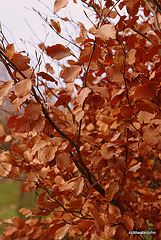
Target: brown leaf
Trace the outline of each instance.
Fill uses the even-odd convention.
[[[17,229],[18,228],[12,225],[5,227],[5,230],[4,228],[3,232],[5,236],[10,236],[11,237],[14,232],[16,232]]]
[[[100,38],[101,40],[106,41],[110,39],[116,39],[116,30],[114,26],[115,25],[110,24],[106,24],[100,27],[100,28],[96,30],[95,35],[95,36]]]
[[[63,45],[59,44],[55,44],[57,45],[49,46],[45,49],[48,56],[49,56],[54,59],[59,60],[60,60],[71,55],[71,54],[70,50]]]
[[[30,79],[25,79],[19,82],[15,85],[15,93],[18,98],[21,98],[30,93],[32,85],[32,83]]]
[[[78,103],[79,104],[83,104],[83,102],[90,92],[91,91],[87,86],[85,89],[84,87],[78,95],[76,99],[76,100]]]
[[[29,99],[30,95],[30,93],[26,95],[24,95],[24,96],[20,98],[16,98],[12,103],[14,110],[14,112],[18,112],[19,110],[19,109],[24,102],[28,99]]]
[[[54,4],[54,14],[55,14],[63,8],[66,7],[67,3],[68,5],[68,0],[56,0]]]
[[[110,143],[104,143],[101,148],[101,155],[106,159],[111,159],[115,153],[115,148],[111,146],[111,148],[109,144]]]
[[[56,73],[55,72],[52,66],[48,63],[45,65],[45,69],[48,70],[46,71],[52,74]]]
[[[140,1],[138,0],[127,0],[126,6],[127,10],[127,11],[129,14],[129,15],[133,16],[137,14],[140,6]]]
[[[84,220],[78,223],[78,227],[79,229],[82,233],[83,234],[88,231],[89,231],[92,225],[93,225],[93,221],[89,220]]]
[[[134,227],[134,222],[132,218],[128,216],[124,216],[124,220],[125,226],[128,231],[132,231]]]
[[[5,50],[6,57],[10,60],[11,60],[15,52],[14,44],[8,44]]]
[[[27,132],[32,131],[34,127],[35,123],[32,121],[31,121],[23,116],[20,116],[16,118],[15,123],[15,131],[18,132],[24,133]]]
[[[12,60],[13,64],[21,71],[24,71],[30,68],[28,64],[30,63],[30,58],[26,56],[21,55],[23,54],[18,53],[14,53],[14,54],[11,60]]]
[[[55,21],[52,19],[50,20],[52,25],[58,34],[62,33],[61,32],[61,30],[60,23],[57,21]]]
[[[135,173],[138,169],[142,168],[141,167],[141,162],[139,162],[139,163],[129,168],[131,169],[127,170]]]
[[[115,194],[118,192],[119,188],[119,184],[117,182],[113,182],[106,190],[105,196],[106,194],[107,201],[112,201]]]
[[[125,105],[121,107],[120,112],[122,117],[125,118],[130,118],[132,115],[132,110],[131,106],[127,105]]]
[[[93,50],[93,44],[89,43],[84,45],[84,49],[82,49],[80,53],[79,60],[82,62],[88,63],[90,59],[90,57],[91,59],[91,62],[93,62],[99,58],[101,57],[101,49],[100,47],[96,45],[94,51]],[[91,57],[91,53],[92,55],[92,59]]]
[[[76,65],[72,65],[69,67],[67,67],[61,71],[60,77],[64,79],[64,82],[68,83],[73,82],[80,72],[81,70],[81,66]]]
[[[58,82],[50,75],[44,72],[41,72],[37,73],[37,75],[48,81],[53,82],[57,85],[58,85]]]
[[[127,53],[126,58],[126,63],[130,65],[133,65],[135,62],[135,56],[136,50],[134,49],[129,49],[131,50]]]
[[[155,104],[154,105],[151,101],[147,100],[142,100],[144,101],[138,101],[135,105],[136,108],[141,111],[145,111],[153,114],[156,107]]]
[[[72,163],[70,157],[64,152],[60,153],[60,154],[56,156],[56,162],[57,166],[60,171],[66,171],[68,168]]]
[[[42,110],[41,105],[39,103],[35,102],[31,102],[26,106],[25,111],[25,115],[28,119],[37,120],[41,114]]]
[[[23,215],[25,215],[29,216],[31,214],[31,210],[30,209],[22,208],[18,211]]]
[[[6,177],[9,173],[11,171],[12,165],[9,163],[1,162],[0,165],[0,176],[2,177]]]
[[[0,84],[0,106],[3,102],[3,98],[7,96],[9,92],[9,91],[12,87],[14,83],[14,81],[12,80],[4,82],[1,86]]]
[[[57,146],[48,145],[40,149],[38,153],[38,157],[41,163],[42,162],[50,162],[55,156],[55,154],[57,150]]]
[[[149,82],[143,85],[138,87],[135,92],[134,95],[134,100],[144,100],[142,99],[150,100],[154,98],[156,93],[156,91],[158,87],[158,83],[154,82]]]
[[[89,210],[92,214],[98,224],[99,227],[101,231],[104,231],[105,222],[104,222],[100,216],[100,215],[96,210],[93,206],[93,208],[91,207],[89,207]]]
[[[84,185],[84,179],[85,178],[81,177],[80,178],[79,177],[75,183],[75,185],[74,192],[76,196],[77,196],[82,193]]]
[[[121,73],[116,67],[112,66],[109,66],[105,68],[106,73],[109,80],[109,81],[114,82],[121,84],[125,82],[124,81],[123,77]]]
[[[48,200],[49,201],[40,202],[36,205],[32,213],[35,215],[39,215],[48,216],[55,208],[59,207],[59,203],[57,202],[52,201]]]
[[[114,64],[116,68],[116,69],[121,70],[123,70],[125,62],[125,55],[123,50],[121,49],[123,48],[118,48],[115,53],[114,58]]]

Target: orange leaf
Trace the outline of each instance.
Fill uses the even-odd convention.
[[[70,50],[63,45],[59,44],[55,44],[57,45],[49,46],[45,49],[48,56],[49,56],[54,59],[58,60],[62,60],[60,59],[67,57],[71,55]]]
[[[10,60],[11,60],[15,52],[14,45],[15,44],[8,44],[5,50],[6,57]]]
[[[40,202],[36,205],[33,211],[34,216],[35,215],[39,215],[48,216],[55,208],[59,207],[59,203],[52,201],[47,200],[49,201]]]
[[[124,222],[125,226],[128,231],[132,231],[134,227],[134,223],[133,219],[128,216],[124,216]]]
[[[96,210],[95,208],[89,207],[89,210],[92,214],[98,224],[99,227],[101,231],[104,231],[105,222],[103,221],[99,214]]]
[[[93,221],[89,220],[84,220],[78,223],[78,227],[79,229],[82,233],[83,234],[88,231],[89,231],[89,230],[93,224]]]
[[[77,65],[72,65],[69,67],[67,67],[61,71],[60,77],[64,79],[64,82],[68,83],[73,82],[80,72],[81,71],[81,67]]]
[[[22,208],[18,211],[23,215],[27,215],[31,214],[31,210],[30,209]]]
[[[158,83],[154,82],[149,82],[143,85],[138,87],[135,92],[134,95],[134,100],[144,100],[142,99],[150,100],[155,97],[156,91],[158,87]]]
[[[24,95],[24,96],[20,98],[16,98],[12,103],[14,110],[14,112],[18,112],[20,107],[21,107],[22,103],[23,104],[28,98],[29,100],[30,94],[26,94],[28,95]]]
[[[50,162],[55,156],[55,154],[57,150],[57,146],[48,145],[40,149],[38,153],[38,157],[41,162]]]
[[[131,50],[127,53],[126,58],[126,63],[130,65],[133,65],[135,62],[135,56],[136,50],[134,49],[129,49]]]
[[[52,66],[48,63],[45,65],[45,69],[48,70],[46,71],[52,74],[56,73],[55,72]]]
[[[110,39],[116,39],[116,31],[115,27],[111,24],[106,24],[100,27],[100,28],[96,30],[95,35],[95,36],[100,38],[101,40],[106,41]]]
[[[111,146],[111,148],[109,144],[110,143],[104,143],[101,148],[101,155],[106,159],[111,159],[115,153],[115,148]]]
[[[77,196],[81,193],[82,193],[84,185],[84,178],[82,177],[78,179],[75,183],[75,187],[74,192],[76,196],[77,194]]]
[[[14,53],[13,57],[11,58],[13,59],[11,59],[14,64],[20,71],[24,71],[30,68],[28,64],[30,63],[30,58],[26,56],[21,55],[23,54],[18,53]]]
[[[28,119],[22,116],[20,116],[16,118],[15,123],[15,128],[16,126],[15,130],[16,132],[20,132],[23,133],[28,132],[32,130],[33,130],[35,123]]]
[[[121,114],[122,117],[125,118],[130,118],[132,115],[132,110],[131,106],[127,105],[128,106],[125,105],[123,106],[122,106],[120,110]]]
[[[123,69],[125,62],[125,55],[123,50],[121,49],[123,48],[118,48],[116,51],[114,58],[114,63],[115,67],[119,70],[123,70]]]
[[[82,62],[88,63],[90,59],[92,53],[92,57],[91,62],[92,62],[98,59],[99,57],[100,59],[101,53],[101,49],[100,47],[96,45],[93,53],[93,44],[89,43],[91,44],[87,43],[89,44],[84,45],[84,49],[82,49],[80,53],[79,60]]]
[[[51,23],[54,28],[59,35],[61,33],[61,29],[60,24],[58,21],[53,21],[55,20],[51,19]]]
[[[136,22],[139,18],[139,16],[134,16],[128,23],[126,26],[126,28],[132,28],[136,23]]]
[[[54,4],[54,14],[55,14],[63,8],[66,7],[67,3],[68,5],[68,0],[56,0]]]
[[[83,104],[83,102],[90,92],[91,90],[90,89],[86,87],[85,89],[84,87],[78,95],[76,99],[76,100],[78,103],[79,104]]]
[[[68,169],[68,168],[71,164],[71,160],[68,155],[64,152],[61,153],[56,156],[56,162],[57,166],[60,171],[64,171]]]
[[[14,83],[14,81],[12,80],[4,82],[1,86],[0,84],[0,106],[3,102],[3,98],[7,96],[9,92],[9,91],[12,87]]]
[[[39,103],[35,102],[31,102],[26,106],[25,111],[25,115],[28,119],[37,120],[39,117],[42,111],[41,106]]]
[[[15,85],[15,93],[18,98],[21,98],[30,93],[32,85],[32,83],[30,79],[25,79],[19,82]]]
[[[54,82],[57,86],[58,85],[57,81],[50,75],[44,72],[41,72],[37,73],[37,75],[48,81]]]
[[[47,234],[48,236],[52,236],[52,238],[56,240],[57,238],[57,240],[59,239],[63,239],[64,237],[67,233],[70,227],[70,225],[64,222],[60,222],[62,223],[53,224],[55,225],[53,226],[47,230]]]
[[[109,66],[105,68],[106,73],[109,81],[114,82],[121,84],[124,82],[123,76],[122,75],[120,71],[120,69],[119,71],[116,67],[112,66]]]
[[[139,162],[139,163],[131,167],[128,171],[134,172],[134,173],[139,169],[141,168],[141,162]]]
[[[13,233],[17,231],[17,227],[16,227],[12,225],[5,227],[5,230],[4,228],[3,232],[5,236],[10,236],[11,237]]]
[[[155,103],[154,105],[151,101],[147,100],[142,100],[144,101],[140,101],[135,104],[135,106],[138,110],[143,111],[145,111],[153,114],[154,112],[155,106],[156,108]]]
[[[129,15],[133,16],[137,14],[140,6],[140,1],[138,0],[127,0],[126,6],[127,10],[127,11],[129,14]]]
[[[119,184],[117,182],[113,182],[106,190],[106,194],[105,194],[108,201],[112,201],[115,194],[118,192],[119,188]]]
[[[0,165],[0,176],[2,177],[6,177],[9,173],[11,171],[12,165],[9,163],[1,162]]]

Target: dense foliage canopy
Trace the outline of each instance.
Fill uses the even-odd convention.
[[[161,73],[160,63],[161,57],[161,31],[160,27],[161,19],[161,5],[159,0],[139,0],[107,1],[81,0],[86,20],[92,22],[89,30],[81,21],[78,23],[79,31],[76,38],[72,39],[62,35],[61,30],[70,20],[66,16],[58,18],[61,11],[68,6],[68,0],[58,0],[54,1],[53,19],[45,18],[39,13],[40,16],[55,34],[64,40],[64,44],[58,42],[48,46],[44,42],[39,44],[39,50],[37,54],[37,62],[35,66],[30,65],[30,56],[23,51],[17,52],[13,43],[7,43],[2,33],[0,52],[0,58],[12,79],[0,84],[0,104],[8,95],[13,108],[14,113],[9,119],[7,124],[9,135],[0,126],[0,139],[1,143],[12,139],[11,151],[2,150],[0,157],[0,176],[19,180],[24,172],[25,176],[21,191],[35,191],[38,195],[38,202],[34,209],[21,208],[19,212],[26,217],[26,221],[17,216],[2,222],[7,224],[1,237],[2,240],[17,239],[37,239],[41,240],[74,239],[96,240],[107,239],[130,239],[134,240],[147,239],[147,235],[151,234],[151,239],[161,239],[161,152],[161,91],[160,87]],[[48,60],[41,71],[41,59],[46,55]],[[60,66],[58,75],[53,66],[57,62]],[[78,4],[76,0],[72,4]]]

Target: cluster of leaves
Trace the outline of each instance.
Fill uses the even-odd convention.
[[[46,63],[46,72],[33,70],[30,65],[30,58],[23,52],[16,52],[13,44],[9,44],[4,48],[2,44],[0,51],[1,59],[13,79],[4,83],[0,87],[0,100],[2,104],[4,98],[9,95],[15,114],[9,118],[7,125],[13,140],[10,152],[4,151],[0,154],[0,175],[3,177],[18,178],[24,170],[27,178],[22,186],[22,191],[34,191],[41,189],[38,199],[38,203],[32,211],[24,208],[20,209],[20,213],[27,217],[26,221],[16,217],[2,222],[8,224],[3,233],[1,239],[63,239],[67,234],[72,240],[80,236],[84,239],[145,239],[144,235],[140,234],[136,235],[130,234],[131,231],[148,231],[150,222],[155,232],[151,239],[161,239],[161,217],[160,213],[161,195],[161,162],[160,158],[161,140],[161,96],[160,81],[161,77],[160,62],[160,50],[161,32],[159,27],[161,6],[158,1],[129,0],[125,1],[105,1],[103,7],[100,0],[97,4],[92,0],[81,0],[87,9],[91,9],[96,16],[96,22],[88,31],[81,22],[79,23],[80,33],[73,43],[79,48],[79,56],[73,60],[74,53],[68,47],[61,44],[46,46],[42,43],[38,46],[50,59],[59,60],[69,57],[66,66],[62,65],[60,75],[65,87],[60,87],[54,76],[54,71],[50,63]],[[54,4],[54,15],[67,5],[68,1],[56,0]],[[61,29],[60,23],[52,19],[49,25],[60,37]],[[0,142],[7,141],[2,126],[0,132]],[[113,25],[110,20],[116,18],[120,19]],[[75,79],[79,79],[83,85],[76,84]],[[140,21],[139,10],[143,16]],[[51,102],[52,97],[56,97],[55,101]]]

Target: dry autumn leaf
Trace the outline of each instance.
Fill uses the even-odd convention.
[[[115,194],[118,192],[119,188],[119,184],[117,182],[113,182],[106,190],[106,195],[107,201],[112,201]]]
[[[71,55],[71,54],[70,50],[63,45],[61,44],[57,44],[55,45],[46,47],[46,49],[45,49],[48,56],[49,56],[54,59],[59,60],[60,60]]]
[[[10,58],[11,60],[15,52],[14,44],[8,44],[5,50],[6,57],[10,60]]]
[[[12,80],[4,82],[1,86],[0,84],[0,106],[3,102],[3,99],[7,96],[14,83],[14,81]]]
[[[18,70],[23,71],[24,71],[30,68],[28,64],[30,63],[30,58],[26,56],[24,56],[20,53],[14,53],[14,54],[11,60],[12,60],[12,63],[16,66]]]
[[[138,0],[127,0],[127,4],[126,5],[127,11],[131,16],[135,16],[138,12],[140,5],[140,1]]]
[[[54,28],[59,35],[61,33],[61,29],[60,24],[58,21],[53,21],[55,20],[51,19],[51,23]]]
[[[76,65],[72,65],[69,67],[65,67],[67,68],[63,69],[60,75],[60,77],[64,79],[64,82],[68,83],[73,82],[80,72],[81,70],[81,66]]]
[[[95,36],[100,38],[101,40],[106,41],[110,39],[116,39],[116,30],[114,26],[115,25],[110,24],[106,24],[100,27],[100,28],[96,30],[95,35]]]
[[[83,102],[90,92],[91,90],[90,89],[86,87],[85,89],[84,87],[78,95],[76,99],[76,100],[78,103],[79,104],[83,104]]]
[[[61,10],[62,8],[66,7],[67,3],[68,5],[68,0],[55,0],[54,7],[54,14],[55,14]]]
[[[30,79],[25,79],[20,82],[18,82],[15,86],[15,93],[18,98],[21,98],[30,93],[32,85],[32,83]]]
[[[12,166],[10,163],[2,162],[0,164],[0,175],[1,177],[5,177],[10,173]]]

